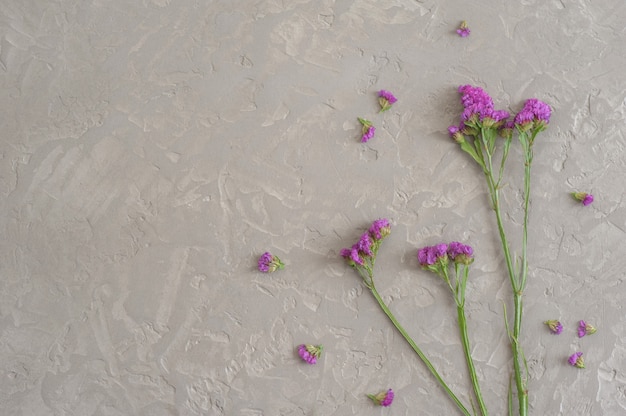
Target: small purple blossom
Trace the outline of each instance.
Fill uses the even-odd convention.
[[[419,249],[417,254],[418,260],[423,267],[431,266],[436,264],[441,259],[447,258],[448,245],[444,243],[433,246],[429,246]]]
[[[383,391],[375,395],[371,394],[366,395],[376,404],[380,406],[387,407],[391,405],[394,399],[395,395],[392,389],[388,389],[387,391]]]
[[[568,363],[573,366],[579,368],[585,368],[584,360],[582,356],[584,354],[581,352],[575,352],[575,353],[571,355],[568,359]]]
[[[365,260],[369,258],[373,260],[381,240],[390,234],[391,230],[388,219],[382,218],[373,222],[368,231],[361,235],[358,241],[350,248],[345,248],[340,251],[340,255],[347,260],[350,265],[355,266],[365,266]]]
[[[595,327],[590,324],[586,323],[583,319],[579,321],[578,330],[578,337],[581,338],[585,336],[586,335],[590,335],[596,332],[597,331]]]
[[[368,141],[374,137],[376,129],[375,126],[373,126],[371,121],[358,117],[358,121],[360,122],[362,126],[361,135],[361,142],[364,143],[368,142]]]
[[[514,118],[514,122],[524,130],[534,127],[544,127],[550,122],[551,111],[550,107],[544,102],[535,98],[531,98],[526,101],[523,108]]]
[[[375,240],[380,240],[384,238],[390,234],[390,224],[387,218],[380,218],[382,219],[375,220],[370,227],[368,231],[371,237]]]
[[[379,103],[381,108],[380,112],[383,112],[389,110],[392,106],[393,104],[397,102],[397,98],[389,91],[385,90],[380,90],[379,93]]]
[[[575,192],[571,194],[576,200],[580,201],[583,205],[583,206],[587,206],[593,203],[594,199],[593,195],[588,193],[582,192]]]
[[[259,271],[266,273],[270,273],[280,269],[284,268],[284,263],[276,256],[266,251],[258,260],[258,267]]]
[[[548,327],[551,333],[557,335],[561,334],[563,330],[563,327],[559,320],[549,320],[544,322]]]
[[[462,21],[459,27],[456,31],[456,32],[459,36],[464,38],[469,36],[471,31],[470,30],[468,26],[466,21]]]
[[[301,344],[297,347],[298,353],[301,359],[309,364],[316,364],[318,359],[322,353],[323,347],[322,345]]]
[[[504,110],[494,110],[493,100],[482,88],[469,85],[461,85],[458,90],[461,95],[461,102],[464,108],[461,118],[462,125],[467,124],[466,122],[485,122],[488,127],[495,125],[503,124],[509,116],[508,112]]]
[[[452,242],[448,244],[447,253],[449,258],[457,263],[470,264],[473,260],[473,249],[471,246],[463,244],[459,242]]]

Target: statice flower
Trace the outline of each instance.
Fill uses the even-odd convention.
[[[594,199],[593,195],[588,193],[582,192],[575,192],[571,194],[575,199],[579,201],[585,206],[587,206],[591,204],[594,200]]]
[[[585,368],[584,360],[582,356],[584,354],[581,352],[577,352],[573,354],[568,358],[568,360],[569,364],[575,367],[580,368]]]
[[[462,21],[459,27],[456,31],[457,34],[461,37],[466,37],[470,35],[470,30],[468,26],[466,21]]]
[[[376,129],[375,126],[373,126],[371,121],[359,117],[358,120],[361,124],[362,125],[361,138],[361,142],[364,143],[368,142],[370,139],[374,137]]]
[[[552,334],[558,335],[562,333],[563,329],[563,327],[559,320],[549,320],[544,322],[544,324],[546,324],[550,330]]]
[[[391,405],[394,399],[394,393],[391,388],[386,391],[383,391],[375,395],[371,394],[366,395],[375,403],[380,406],[387,407]]]
[[[362,234],[358,241],[350,248],[345,248],[340,251],[340,255],[347,260],[350,265],[354,267],[359,266],[369,266],[374,260],[381,241],[391,233],[391,227],[388,220],[384,218],[381,218],[373,222],[366,233]]]
[[[386,90],[380,90],[379,93],[379,104],[381,108],[379,112],[383,112],[389,110],[392,106],[393,104],[397,102],[397,98],[390,92]]]
[[[597,331],[595,327],[590,324],[586,323],[583,319],[579,321],[578,332],[578,337],[581,338],[585,336],[586,335],[590,335],[596,332]]]
[[[442,243],[434,246],[430,246],[424,247],[418,250],[417,256],[421,266],[426,268],[429,266],[434,266],[439,262],[443,262],[447,263],[447,259],[448,245]]]
[[[284,269],[284,264],[277,256],[273,255],[269,252],[265,252],[258,260],[258,268],[260,272],[270,273],[275,271],[279,269]]]
[[[370,227],[368,231],[370,235],[373,239],[378,240],[382,239],[389,235],[391,231],[391,227],[388,220],[384,218],[380,218],[382,219],[375,220]]]
[[[494,126],[498,127],[503,124],[509,116],[508,112],[504,110],[494,110],[494,106],[492,98],[482,88],[469,85],[461,85],[458,90],[461,95],[461,102],[464,108],[461,118],[462,125],[461,132],[464,133],[467,127],[477,127],[476,123],[481,123],[486,127],[490,127]]]
[[[322,345],[301,344],[297,348],[298,354],[302,360],[310,364],[316,364],[318,359],[322,353],[323,347]]]
[[[516,125],[523,131],[533,129],[537,132],[543,130],[550,121],[551,111],[550,107],[544,102],[535,98],[531,98],[526,101],[522,109],[514,118],[515,125]]]
[[[448,257],[456,263],[465,264],[467,265],[473,263],[473,249],[471,246],[463,244],[459,242],[452,242],[448,244],[447,253]]]

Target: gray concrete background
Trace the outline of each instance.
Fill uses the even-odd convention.
[[[481,173],[448,137],[445,129],[459,119],[458,85],[471,83],[487,89],[499,107],[517,112],[528,97],[543,99],[553,107],[552,123],[536,142],[530,237],[530,282],[526,297],[523,343],[529,366],[532,415],[617,415],[626,413],[626,324],[624,320],[626,204],[623,199],[626,95],[626,3],[622,0],[439,1],[435,0],[300,0],[230,1],[158,0],[60,1],[4,0],[0,5],[0,107],[3,115],[0,156],[0,329],[0,413],[4,415],[448,415],[456,411],[337,253],[353,243],[374,218],[388,217],[394,225],[377,261],[377,286],[396,315],[467,404],[468,384],[451,296],[434,276],[418,269],[416,248],[452,239],[470,243],[477,253],[468,289],[468,311],[473,351],[491,414],[504,414],[511,359],[504,331],[502,302],[511,296]],[[517,146],[512,152],[504,204],[511,209],[507,228],[519,250],[521,159]],[[267,276],[256,271],[257,257],[268,249],[288,263],[286,269]],[[324,343],[326,352],[316,366],[299,361],[294,347],[301,343]],[[393,387],[397,397],[391,408],[377,410],[364,395]],[[377,114],[376,90],[389,89],[400,99],[388,113]],[[357,116],[373,119],[379,131],[369,143],[360,144]],[[568,192],[592,191],[597,201],[586,209],[572,200]],[[597,325],[597,334],[578,340],[575,327],[580,318]],[[579,371],[566,364],[568,354],[583,350],[588,368]],[[566,330],[558,337],[549,335],[542,321],[561,318]],[[454,33],[461,20],[469,22],[471,37],[463,39]]]

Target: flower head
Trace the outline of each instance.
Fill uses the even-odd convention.
[[[466,37],[470,35],[470,30],[468,26],[466,21],[462,21],[459,27],[456,31],[457,34],[461,37]]]
[[[593,195],[588,193],[582,192],[575,192],[571,194],[575,199],[579,201],[585,206],[587,206],[591,204],[594,200],[594,199]]]
[[[479,122],[483,123],[485,127],[498,127],[504,124],[509,115],[508,111],[502,110],[494,110],[493,100],[482,88],[469,85],[461,85],[458,90],[461,95],[461,102],[464,106],[464,110],[461,117],[462,126],[471,126],[475,127],[475,124]]]
[[[390,92],[386,90],[380,90],[379,93],[379,103],[381,108],[379,112],[383,112],[388,110],[393,106],[391,105],[397,102],[397,98]]]
[[[417,254],[418,260],[423,267],[433,266],[438,262],[447,262],[448,256],[447,258],[448,245],[444,243],[433,246],[429,246],[419,249]]]
[[[390,406],[392,403],[395,395],[392,389],[388,389],[387,391],[383,391],[375,395],[371,394],[366,395],[377,405],[385,407]]]
[[[584,354],[581,352],[577,352],[573,354],[568,358],[568,360],[569,364],[575,367],[580,368],[585,368],[584,360],[582,356]]]
[[[340,255],[346,259],[351,266],[363,266],[366,264],[366,260],[373,260],[375,256],[381,241],[391,233],[391,227],[388,220],[384,218],[382,218],[373,222],[368,231],[361,235],[358,241],[350,248],[345,248],[341,250]]]
[[[371,237],[375,240],[379,240],[383,239],[390,234],[391,230],[389,221],[385,218],[380,218],[382,219],[375,220],[370,227],[368,231]]]
[[[280,269],[284,268],[284,263],[276,256],[266,251],[258,260],[258,268],[260,272],[270,273]]]
[[[317,360],[320,356],[324,347],[321,345],[302,344],[297,347],[298,353],[301,359],[310,364],[316,364]]]
[[[364,143],[368,141],[372,138],[374,137],[376,129],[375,126],[373,126],[371,121],[364,119],[359,117],[358,119],[362,126],[361,137],[361,142]]]
[[[552,334],[558,335],[562,333],[563,329],[563,327],[561,323],[557,320],[549,320],[544,322],[544,324],[546,324],[550,330]]]
[[[551,108],[544,102],[535,98],[531,98],[526,101],[521,111],[515,116],[514,120],[515,124],[521,128],[524,131],[534,128],[539,130],[543,130],[549,122],[551,114]]]
[[[471,246],[463,244],[459,242],[452,242],[448,244],[447,253],[448,257],[456,263],[469,265],[473,262],[473,250]]]
[[[578,337],[581,338],[585,336],[586,335],[590,335],[596,332],[597,330],[595,327],[590,324],[586,323],[583,319],[579,321],[578,330]]]

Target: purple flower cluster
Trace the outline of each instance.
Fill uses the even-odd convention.
[[[563,329],[563,327],[559,320],[549,320],[544,322],[549,328],[552,334],[558,335],[562,333]]]
[[[269,273],[273,272],[284,267],[284,263],[276,256],[273,255],[269,252],[265,252],[258,260],[258,270],[262,272]]]
[[[445,262],[449,259],[458,263],[469,264],[473,261],[473,250],[471,246],[463,244],[459,242],[452,242],[448,244],[441,243],[433,246],[429,246],[419,249],[417,254],[418,260],[422,266],[426,267],[435,265],[438,262]]]
[[[358,117],[358,121],[362,124],[362,129],[361,142],[364,143],[368,141],[372,138],[374,137],[376,129],[373,125],[372,122],[366,119]]]
[[[309,364],[316,364],[317,360],[320,356],[323,349],[322,345],[301,344],[297,347],[298,353],[301,359]]]
[[[388,389],[387,391],[384,391],[377,394],[376,395],[368,394],[368,397],[376,404],[380,406],[387,407],[391,405],[394,399],[395,395],[392,389]]]
[[[575,367],[580,368],[585,368],[584,360],[582,356],[584,354],[581,352],[575,352],[575,353],[571,355],[568,359],[569,364]]]
[[[469,36],[471,31],[470,30],[468,26],[466,21],[462,21],[459,27],[456,31],[457,34],[461,37],[467,37]]]
[[[461,85],[458,90],[461,95],[461,102],[464,108],[461,118],[462,122],[460,129],[462,130],[466,121],[484,121],[488,118],[492,124],[498,123],[505,120],[509,117],[509,112],[502,110],[494,110],[493,100],[482,88],[469,85]]]
[[[550,121],[551,111],[550,107],[545,103],[535,98],[531,98],[526,101],[521,111],[517,113],[514,119],[514,123],[517,125],[524,126],[534,123],[545,126]]]
[[[380,112],[383,112],[389,110],[393,104],[397,102],[397,98],[389,91],[385,90],[380,90],[379,93],[379,103],[381,108]]]
[[[373,125],[363,129],[364,131],[362,132],[361,141],[363,143],[365,143],[374,137],[376,129]]]
[[[388,219],[382,218],[373,222],[368,231],[361,235],[358,241],[350,248],[345,248],[340,251],[340,255],[348,261],[352,265],[359,265],[364,266],[366,258],[373,258],[375,255],[380,241],[389,235],[391,231],[390,225]]]
[[[597,331],[595,327],[592,325],[587,323],[583,320],[579,320],[578,331],[578,337],[581,338],[587,335],[591,335]]]

